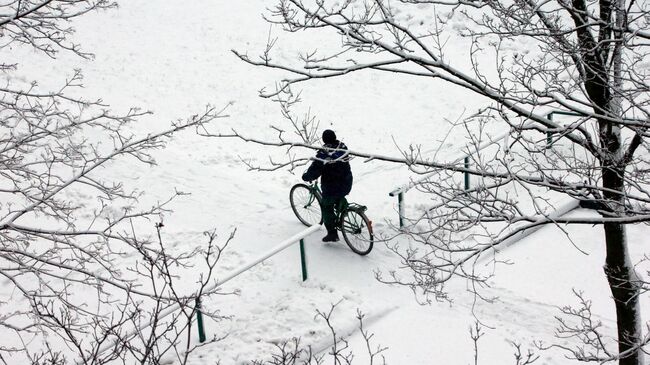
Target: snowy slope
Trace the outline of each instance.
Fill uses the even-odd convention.
[[[499,298],[493,303],[474,302],[462,281],[454,282],[450,288],[453,301],[419,306],[409,290],[383,285],[374,280],[374,271],[391,271],[399,262],[379,243],[368,257],[358,257],[342,244],[321,244],[319,232],[307,239],[310,279],[301,283],[297,246],[289,249],[229,283],[223,291],[239,290],[239,295],[219,296],[204,304],[232,318],[207,323],[208,335],[230,335],[220,343],[200,349],[191,359],[191,364],[244,364],[267,355],[280,340],[298,336],[316,347],[326,346],[330,338],[322,321],[314,320],[315,310],[328,310],[331,304],[339,303],[334,321],[342,334],[354,331],[356,310],[365,312],[375,341],[389,347],[385,354],[389,364],[467,364],[473,362],[473,346],[467,329],[475,322],[474,314],[483,322],[486,335],[478,344],[482,364],[513,363],[511,341],[520,341],[528,348],[533,340],[551,340],[559,306],[574,303],[573,286],[594,300],[594,311],[610,333],[614,333],[613,312],[602,270],[604,252],[600,228],[584,226],[566,228],[586,255],[576,250],[559,229],[549,227],[502,253],[513,265],[499,265],[489,293]],[[97,56],[91,63],[64,55],[55,62],[38,55],[19,53],[25,79],[48,70],[41,85],[55,84],[74,67],[83,67],[87,94],[99,96],[119,111],[135,105],[155,112],[141,121],[142,134],[202,110],[205,104],[228,107],[229,118],[216,121],[217,130],[236,128],[247,135],[269,136],[268,124],[282,122],[277,105],[256,95],[259,89],[273,84],[282,74],[245,65],[230,52],[233,48],[253,55],[263,49],[270,29],[260,15],[272,1],[197,0],[192,2],[128,0],[116,11],[90,15],[77,21],[77,41]],[[300,177],[285,171],[266,173],[247,171],[239,156],[264,163],[269,150],[235,140],[202,138],[187,132],[174,138],[166,150],[157,153],[158,167],[143,169],[133,161],[117,161],[104,172],[146,192],[143,202],[165,198],[177,189],[192,193],[173,204],[174,213],[165,217],[165,243],[178,250],[200,243],[202,231],[214,228],[224,236],[236,226],[238,234],[218,269],[221,276],[303,228],[288,207],[288,190]],[[385,74],[362,73],[343,78],[304,84],[302,112],[310,108],[324,127],[333,128],[352,149],[398,156],[396,145],[421,144],[424,150],[440,150],[438,158],[445,161],[463,146],[463,130],[451,130],[445,119],[454,120],[485,103],[471,98],[462,89],[437,81],[397,79]],[[355,159],[352,163],[356,183],[350,198],[366,205],[378,231],[387,232],[396,219],[396,200],[387,193],[412,176],[404,167]],[[631,230],[636,258],[643,254],[641,242],[648,229],[634,226]],[[541,353],[541,364],[564,364],[566,360],[558,350]],[[362,359],[364,351],[356,332],[351,345]],[[461,54],[462,43],[449,50]]]

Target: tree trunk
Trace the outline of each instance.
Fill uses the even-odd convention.
[[[618,336],[618,349],[620,356],[619,365],[642,365],[644,355],[640,348],[634,348],[641,343],[642,333],[641,313],[639,303],[640,288],[638,279],[629,256],[625,224],[608,223],[604,225],[606,245],[606,258],[605,271],[616,308]],[[612,158],[603,165],[603,186],[622,193],[618,194],[605,193],[604,195],[616,216],[621,216],[625,214],[624,184],[625,162],[621,163],[623,150],[621,144],[620,126],[612,123],[601,122],[601,136],[603,144]],[[623,51],[622,42],[623,34],[619,31],[614,31],[614,37],[615,43],[613,51],[612,67],[613,71],[612,84],[614,90],[622,90],[622,55]],[[618,0],[610,4],[613,8],[614,22],[617,29],[621,29],[625,23],[625,0]],[[609,108],[613,115],[619,116],[623,114],[620,95],[614,92],[609,95],[618,95],[611,98]]]
[[[639,297],[640,291],[636,274],[629,257],[625,224],[608,223],[604,224],[606,247],[606,263],[604,268],[616,308],[618,335],[618,350],[622,357],[619,361],[619,365],[643,365],[643,354],[641,350],[635,347],[639,345],[642,337],[641,328],[641,316],[639,304]],[[603,187],[623,192],[623,180],[624,168],[613,168],[603,167]],[[617,196],[610,193],[606,197],[609,202],[617,205],[612,207],[615,212],[622,212],[624,200],[621,194]]]

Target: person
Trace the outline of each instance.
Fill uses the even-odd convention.
[[[341,203],[350,192],[352,187],[353,178],[349,162],[349,158],[346,145],[338,140],[334,131],[327,129],[322,133],[323,148],[317,151],[315,158],[307,170],[301,178],[305,181],[312,181],[321,178],[322,199],[321,206],[323,221],[327,231],[327,235],[322,238],[323,242],[334,242],[339,240],[338,234],[336,228],[336,218],[334,210],[335,206]]]

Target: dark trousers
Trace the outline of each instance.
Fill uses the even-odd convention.
[[[321,210],[324,224],[328,232],[335,232],[336,226],[337,225],[336,218],[336,212],[347,202],[345,197],[323,197],[321,204]]]

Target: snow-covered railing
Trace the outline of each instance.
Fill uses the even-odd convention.
[[[433,171],[407,183],[392,190],[388,195],[393,197],[397,195],[398,201],[399,227],[403,229],[404,223],[404,196],[409,190],[438,173],[438,171]],[[505,140],[504,144],[507,145],[511,130],[488,140],[481,144],[471,152],[477,154],[482,150],[493,145],[495,143]],[[470,165],[470,153],[460,153],[450,164],[456,164],[462,161],[465,169],[469,169]],[[547,114],[547,118],[552,121],[554,115],[581,116],[581,114],[563,111],[552,111]],[[470,174],[466,171],[464,174],[464,190],[470,190]],[[546,145],[548,149],[552,144],[552,133],[548,132],[546,138]],[[520,127],[525,128],[531,125],[534,121],[528,121]]]
[[[408,183],[395,188],[388,195],[393,197],[397,195],[398,203],[399,225],[401,229],[404,225],[404,196],[409,190],[433,176],[439,173],[437,171],[433,171],[413,180],[409,181]],[[511,132],[509,131],[490,139],[473,149],[472,153],[477,153],[486,148],[492,146],[497,142],[504,140],[506,140],[506,145]],[[470,163],[470,157],[471,153],[463,152],[458,155],[450,164],[456,164],[462,161],[465,169],[469,169]],[[466,171],[464,174],[464,186],[465,190],[470,190],[470,174]],[[523,124],[522,129],[532,124],[532,120]]]
[[[571,197],[560,202],[555,210],[547,215],[531,223],[532,227],[519,231],[511,236],[500,242],[498,246],[500,249],[504,249],[521,240],[531,235],[546,226],[546,224],[539,224],[539,222],[544,222],[544,221],[557,219],[574,210],[582,206],[581,205],[580,201]],[[487,256],[482,256],[477,262],[482,261],[480,260]]]
[[[302,280],[307,280],[307,267],[304,243],[304,239],[308,236],[322,228],[320,225],[313,225],[281,242],[266,252],[231,271],[223,278],[205,288],[203,295],[211,294],[224,284],[250,269],[291,246],[299,243],[300,249]],[[201,298],[197,296],[196,301],[197,325],[199,333],[199,341],[204,342],[206,338],[201,309]],[[181,308],[181,304],[174,304],[159,313],[156,319],[159,321],[177,311]],[[116,345],[117,340],[105,344],[98,349],[96,356],[99,356]],[[128,337],[152,326],[153,321],[141,327],[135,329],[123,337]]]
[[[301,266],[302,280],[306,281],[308,276],[304,242],[304,238],[321,229],[322,225],[314,225],[281,242],[265,253],[233,270],[222,279],[217,281],[211,286],[206,288],[204,295],[213,293],[221,286],[232,279],[245,272],[296,243],[299,243],[300,248]],[[199,333],[199,339],[201,343],[206,340],[201,310],[201,300],[198,296],[196,300],[197,316],[197,325]]]

